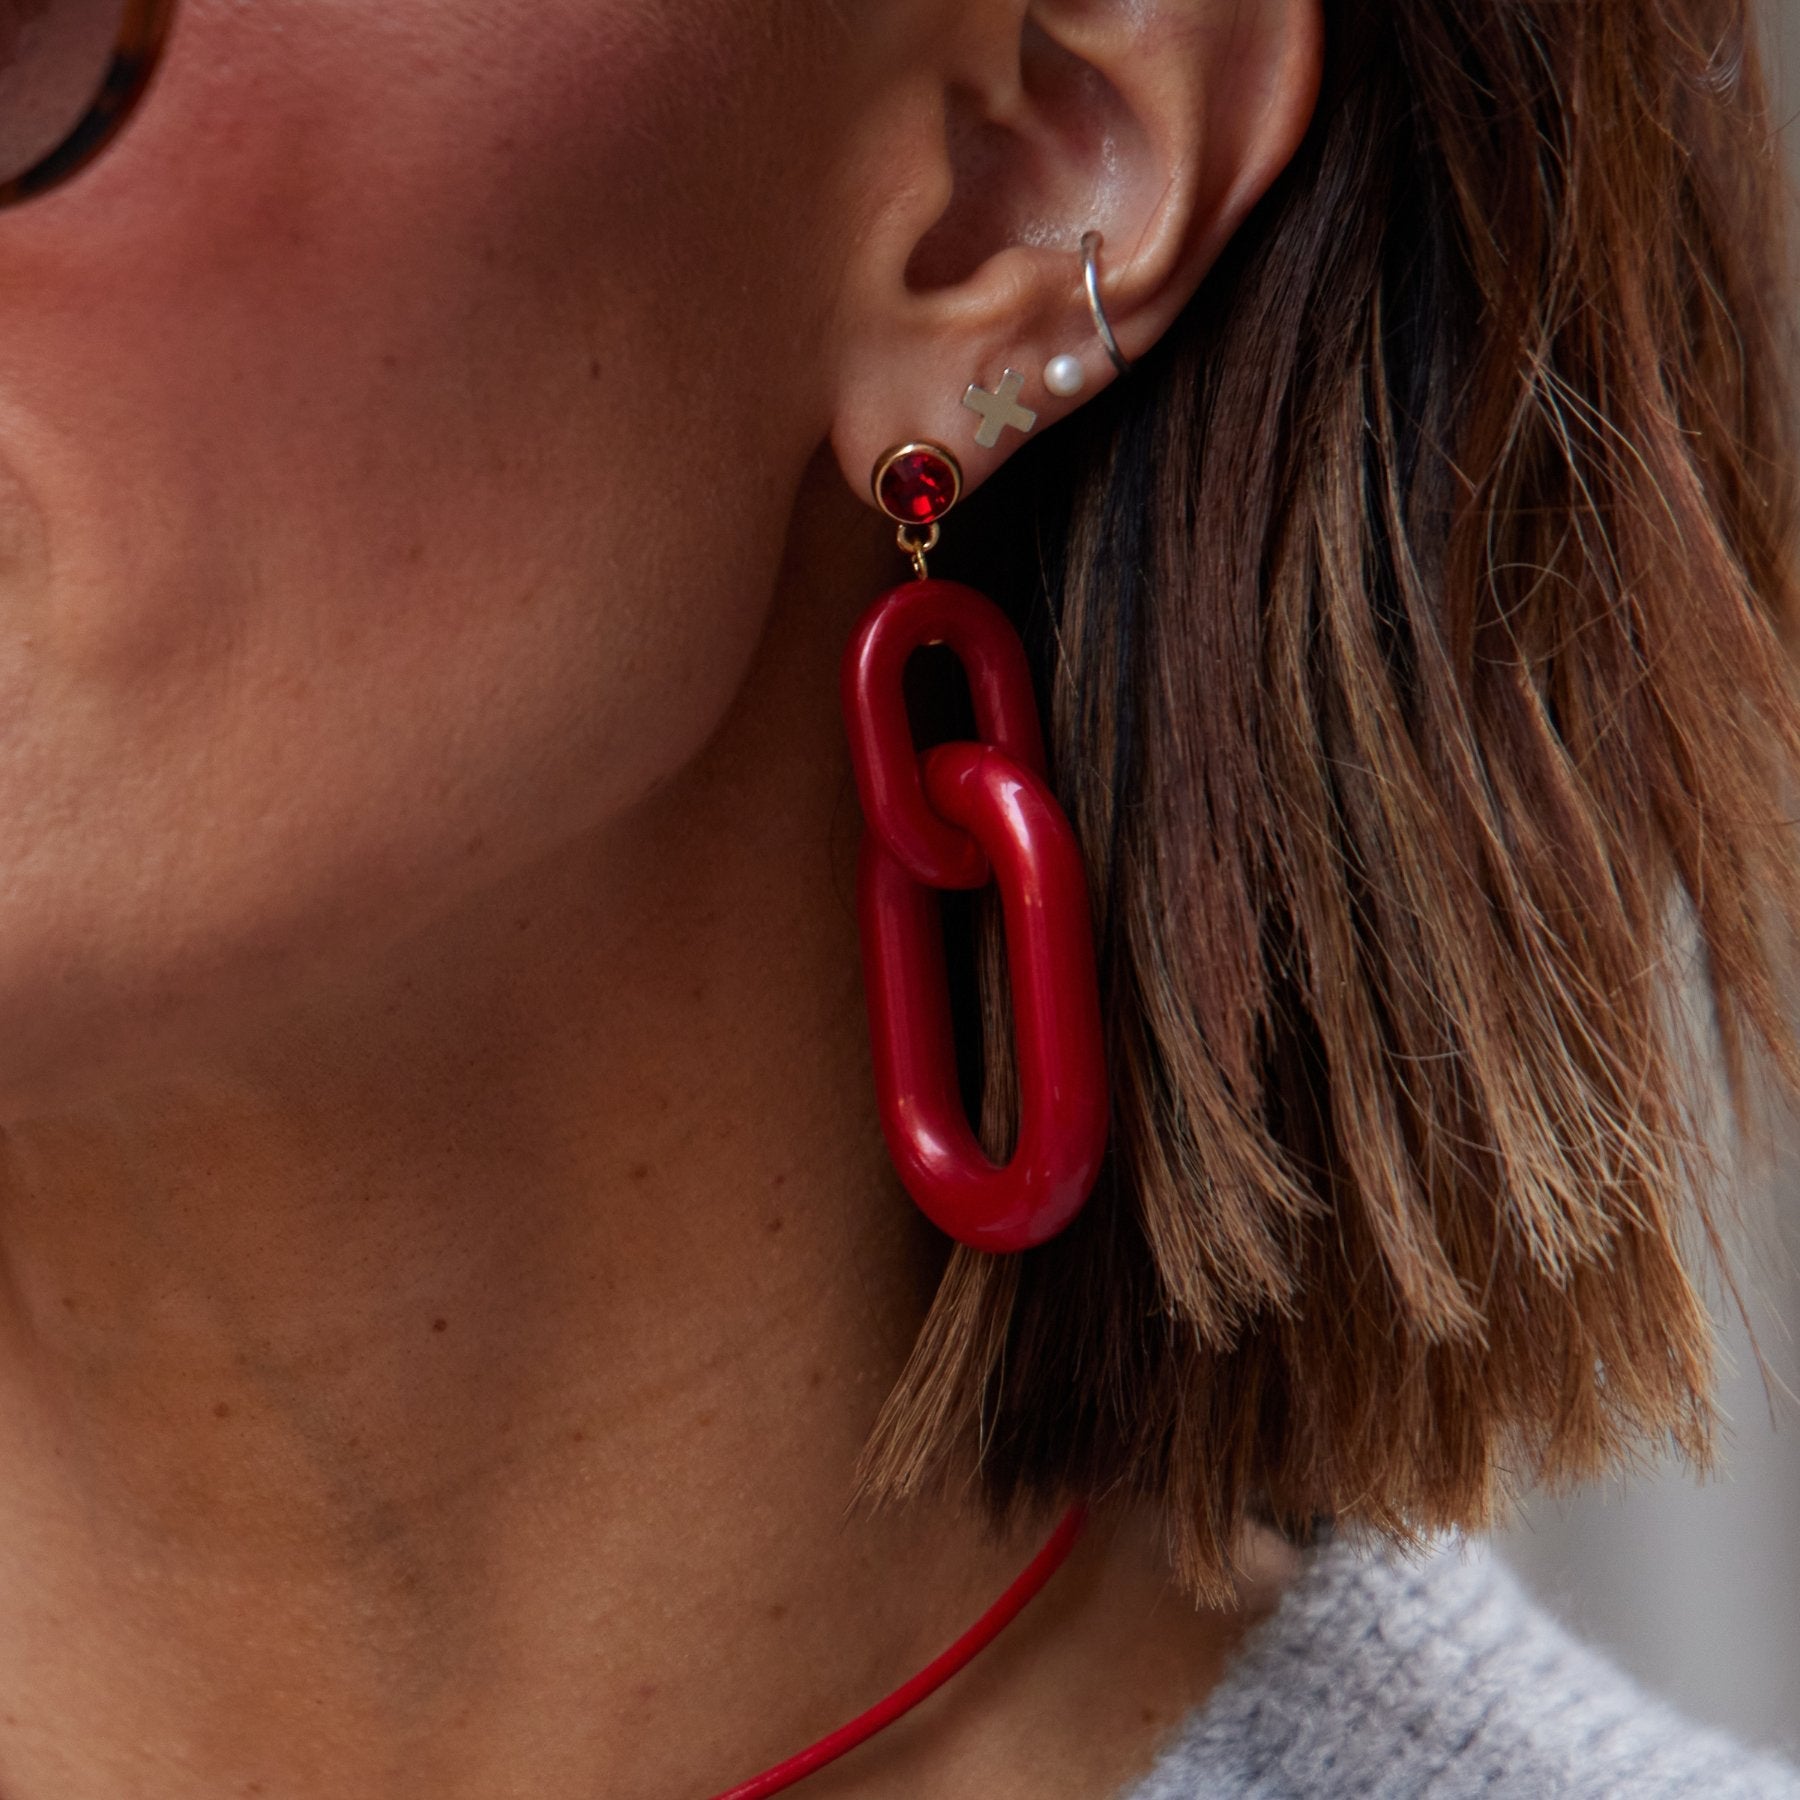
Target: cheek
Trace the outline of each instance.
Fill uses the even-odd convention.
[[[752,651],[798,474],[824,429],[823,396],[806,392],[783,359],[821,325],[796,309],[808,239],[805,137],[770,133],[756,117],[792,58],[709,81],[691,46],[717,41],[728,6],[616,0],[476,7],[453,0],[191,0],[153,102],[106,159],[70,188],[0,219],[0,792],[11,838],[0,850],[0,1014],[53,1023],[43,984],[108,1003],[137,970],[275,951],[443,899],[474,839],[519,860],[628,806],[696,749],[726,707]]]

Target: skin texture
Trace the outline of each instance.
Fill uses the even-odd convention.
[[[1009,1579],[1044,1525],[998,1545],[951,1499],[883,1520],[844,1515],[851,1463],[920,1318],[942,1250],[892,1180],[874,1122],[848,884],[856,827],[835,707],[836,659],[862,605],[904,571],[860,488],[887,444],[937,435],[982,479],[1008,451],[976,451],[962,387],[1018,366],[1047,429],[1080,406],[1044,393],[1040,370],[1064,349],[1107,378],[1078,294],[1080,231],[1104,229],[1115,325],[1135,356],[1167,325],[1304,129],[1319,71],[1313,0],[515,0],[188,0],[160,82],[118,145],[71,185],[0,217],[0,1236],[0,1789],[8,1798],[705,1795],[806,1743],[912,1672]],[[809,1793],[1071,1796],[1111,1792],[1209,1683],[1283,1566],[1256,1560],[1239,1614],[1196,1614],[1169,1599],[1158,1549],[1129,1516],[1096,1531],[1045,1601],[951,1698]]]

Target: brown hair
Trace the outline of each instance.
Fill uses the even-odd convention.
[[[1356,1521],[1399,1536],[1483,1520],[1513,1485],[1591,1475],[1651,1439],[1707,1454],[1711,1328],[1688,1262],[1716,1180],[1696,1115],[1713,1026],[1740,1114],[1759,1058],[1800,1081],[1777,966],[1800,907],[1800,859],[1783,808],[1800,732],[1789,661],[1791,487],[1781,189],[1746,0],[1341,0],[1332,7],[1327,89],[1302,152],[1159,352],[1091,409],[1088,428],[1050,434],[973,504],[961,539],[1005,546],[1004,567],[955,570],[1007,595],[1039,652],[1061,785],[1092,870],[1116,1082],[1113,1149],[1095,1199],[1063,1238],[1017,1259],[954,1252],[919,1344],[865,1454],[866,1492],[894,1498],[977,1465],[996,1515],[1026,1499],[1148,1497],[1162,1504],[1183,1580],[1217,1595],[1243,1522]],[[1698,1025],[1681,1012],[1684,931],[1714,1016]],[[989,1133],[1007,1115],[1007,1059],[986,1067]],[[990,968],[987,1016],[1006,1012]]]

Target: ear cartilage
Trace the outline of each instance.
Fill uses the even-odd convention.
[[[1082,392],[1086,384],[1086,372],[1079,358],[1070,354],[1062,354],[1055,357],[1046,365],[1043,378],[1046,389],[1058,398],[1073,398]]]

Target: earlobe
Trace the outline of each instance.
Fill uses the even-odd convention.
[[[848,322],[833,442],[848,480],[865,493],[868,467],[886,446],[913,437],[943,441],[962,459],[969,485],[979,485],[1033,429],[1055,425],[1153,345],[1184,308],[1218,255],[1302,141],[1322,75],[1322,0],[1029,0],[944,0],[944,31],[932,40],[940,103],[933,140],[908,146],[903,190],[873,197],[864,217],[881,222],[857,246],[862,266],[845,290],[858,315]],[[930,218],[918,217],[922,192],[949,196]],[[918,57],[904,71],[917,127]],[[857,164],[881,179],[879,156]]]

